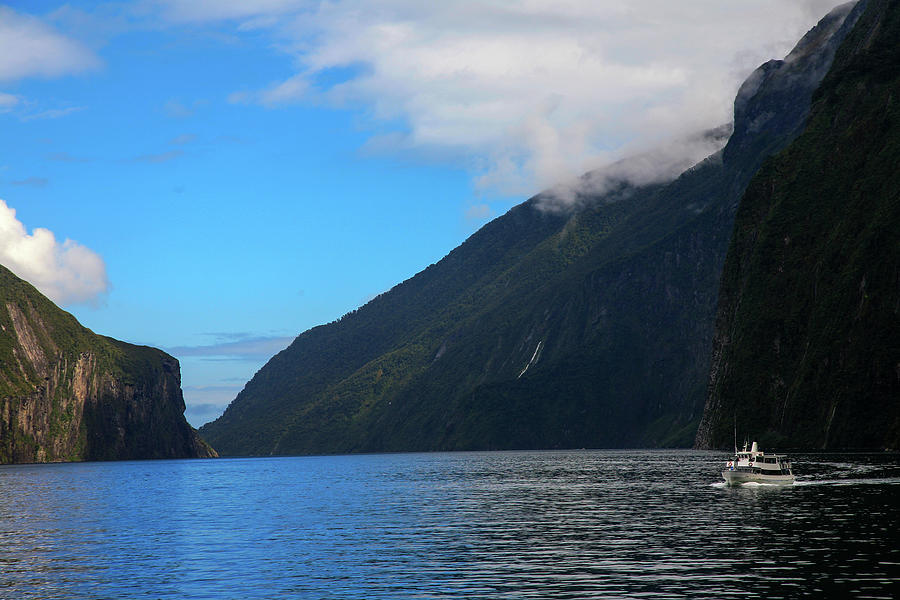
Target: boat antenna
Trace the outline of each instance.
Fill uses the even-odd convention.
[[[734,452],[736,456],[738,452],[737,446],[736,425],[736,413],[733,415],[734,419]]]

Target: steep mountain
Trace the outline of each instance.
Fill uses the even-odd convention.
[[[812,95],[858,13],[850,4],[835,10],[805,37],[786,60],[766,63],[742,86],[735,104],[734,130],[725,148],[670,182],[635,187],[607,172],[587,174],[582,194],[563,208],[549,193],[536,196],[481,229],[441,261],[336,322],[306,331],[258,372],[220,418],[200,430],[224,455],[417,450],[691,445],[702,410],[720,275],[737,205],[747,183],[766,157],[784,148],[803,129]]]
[[[178,360],[156,349],[129,344],[94,334],[28,284],[0,265],[0,463],[161,458],[208,457],[217,455],[185,421]]]
[[[769,445],[830,449],[846,448],[871,449],[900,448],[900,2],[870,0],[866,12],[839,50],[833,67],[816,92],[807,129],[789,148],[766,163],[749,185],[740,205],[722,279],[707,402],[695,443],[702,448],[731,447],[735,428]]]

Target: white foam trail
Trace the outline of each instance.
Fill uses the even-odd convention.
[[[799,480],[795,481],[794,486],[800,486],[830,485],[839,486],[862,485],[896,485],[900,484],[900,477],[889,477],[887,478],[844,479],[812,480]]]

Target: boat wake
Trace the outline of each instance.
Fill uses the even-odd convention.
[[[760,487],[767,488],[780,488],[789,489],[793,487],[824,486],[842,486],[865,485],[900,485],[900,477],[885,477],[883,478],[861,478],[806,480],[798,479],[791,485],[784,485],[755,482],[747,482],[729,485],[722,481],[709,484],[710,487],[721,489],[741,487],[746,488]]]
[[[900,485],[900,477],[884,477],[882,478],[857,478],[835,479],[807,480],[799,479],[795,481],[794,486],[814,486],[821,485],[840,486],[863,485]]]
[[[723,481],[710,484],[710,487],[719,488],[752,488],[756,487],[765,488],[790,488],[792,485],[758,482],[739,482],[728,484]]]

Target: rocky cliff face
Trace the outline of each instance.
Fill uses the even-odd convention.
[[[869,0],[856,8],[865,11],[838,51],[832,67],[816,93],[807,128],[797,140],[758,172],[742,198],[723,274],[707,400],[695,444],[702,449],[731,447],[735,429],[770,446],[830,449],[848,448],[871,449],[900,448],[900,168],[900,3]]]
[[[210,457],[216,454],[185,421],[178,361],[157,349],[132,345],[94,334],[4,267],[0,266],[0,463],[161,458]]]
[[[719,279],[738,202],[750,178],[767,156],[784,148],[802,129],[813,93],[849,26],[851,5],[837,9],[804,38],[789,58],[764,64],[746,84],[737,100],[735,130],[725,148],[671,182],[635,188],[622,181],[604,194],[586,194],[566,211],[541,194],[485,226],[441,261],[337,322],[306,331],[257,373],[220,419],[200,430],[224,454],[273,454],[411,450],[654,446],[691,445],[703,407]]]

